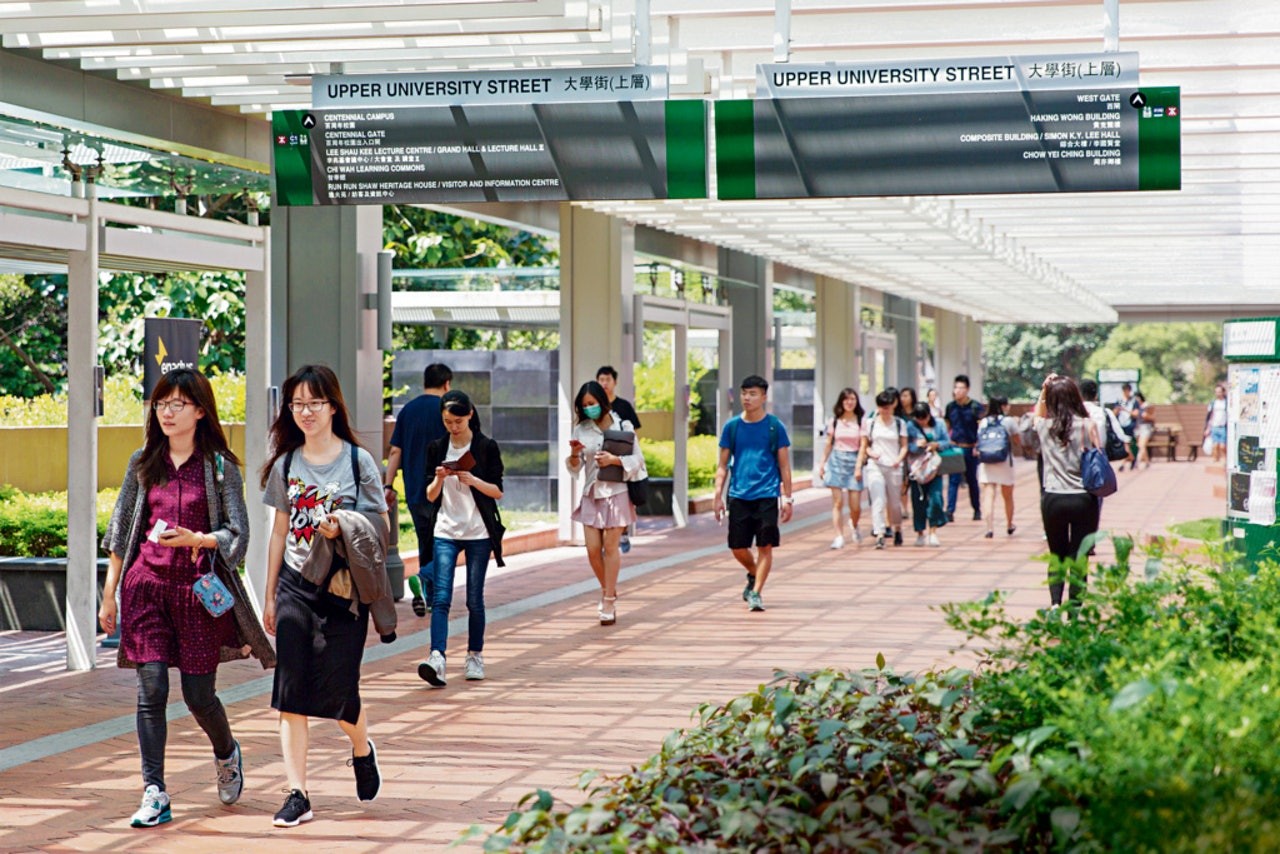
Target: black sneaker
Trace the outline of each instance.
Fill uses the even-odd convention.
[[[308,797],[300,789],[288,790],[288,795],[282,807],[274,816],[273,825],[277,827],[294,827],[303,822],[310,821],[314,817]]]
[[[973,516],[973,521],[982,521],[982,516],[981,511],[975,510]]]
[[[363,802],[372,801],[378,796],[381,784],[381,777],[377,762],[376,751],[373,741],[369,739],[368,743],[370,750],[369,754],[363,757],[352,756],[347,764],[353,767],[356,782],[358,799]]]
[[[954,523],[955,519],[954,518],[954,511],[948,511],[946,515],[948,523]]]
[[[755,576],[748,573],[746,577],[746,583],[742,595],[743,601],[749,601],[749,596],[753,590],[755,581]]]
[[[903,536],[901,530],[895,530],[893,536],[893,545],[899,547],[903,545]]]

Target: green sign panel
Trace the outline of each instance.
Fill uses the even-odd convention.
[[[767,99],[724,101],[715,103],[718,198],[731,199],[1168,190],[1180,189],[1180,89],[1169,87],[1145,89],[1045,90],[1013,92],[976,92],[922,95]]]
[[[276,192],[280,205],[494,202],[515,201],[703,198],[707,196],[707,107],[704,101],[606,102],[288,111],[273,113]]]

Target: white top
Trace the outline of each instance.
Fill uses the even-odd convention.
[[[901,451],[900,438],[909,435],[906,421],[893,416],[893,424],[884,424],[878,413],[867,417],[863,426],[864,434],[868,440],[870,450],[875,450],[879,455],[877,463],[884,466],[894,466]]]
[[[488,539],[488,534],[478,510],[470,487],[463,485],[455,475],[445,477],[441,492],[442,498],[441,508],[437,516],[434,534],[439,538],[458,541]],[[470,450],[471,442],[462,447],[454,447],[450,440],[445,458],[446,462],[458,460]]]
[[[583,495],[599,499],[607,498],[627,491],[626,482],[635,478],[642,465],[643,458],[637,437],[632,454],[621,457],[624,474],[624,482],[601,481],[597,480],[599,468],[595,461],[595,454],[601,449],[604,439],[603,431],[594,421],[588,420],[575,424],[572,437],[583,444],[581,455],[582,463],[577,470],[569,469],[575,478],[580,475],[584,476]],[[634,433],[634,428],[629,421],[620,419],[616,413],[610,412],[612,423],[610,429]]]
[[[1123,440],[1124,438],[1123,429],[1115,413],[1095,402],[1085,401],[1085,407],[1098,430],[1099,441],[1105,446],[1108,420],[1111,423],[1113,432]]]
[[[1227,400],[1215,398],[1210,406],[1211,414],[1209,423],[1210,427],[1225,427],[1227,424]]]

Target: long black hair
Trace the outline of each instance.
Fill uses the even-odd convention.
[[[207,378],[195,370],[182,368],[165,372],[158,381],[152,394],[152,402],[166,400],[175,392],[190,405],[198,407],[203,413],[203,417],[196,421],[195,451],[211,461],[220,454],[226,462],[237,465],[242,463],[230,449],[218,417],[213,389]],[[169,440],[161,428],[158,414],[152,405],[149,409],[146,427],[144,448],[138,466],[141,483],[148,488],[167,482],[167,460],[169,456]]]
[[[1003,417],[1005,408],[1008,404],[1007,398],[999,395],[992,395],[988,399],[986,416],[989,418],[999,419]]]
[[[583,383],[574,399],[573,406],[578,423],[596,420],[587,417],[584,408],[583,401],[586,396],[592,396],[602,408],[601,418],[609,414],[612,410],[608,397],[602,386],[597,382],[593,380]]]
[[[450,390],[441,397],[441,405],[442,411],[446,411],[450,414],[459,417],[470,415],[468,425],[473,434],[481,434],[481,424],[479,416],[468,395],[460,390]]]
[[[851,387],[842,388],[834,407],[833,412],[835,420],[839,420],[843,417],[845,400],[850,397],[854,398],[855,404],[853,414],[856,421],[861,422],[865,413],[860,401],[860,397],[857,391]]]
[[[911,418],[916,404],[921,401],[916,391],[913,387],[903,387],[898,390],[898,401],[895,409],[895,413],[898,417],[907,418]],[[911,397],[911,407],[909,408],[904,405],[902,401],[902,397],[909,393]]]
[[[914,406],[910,415],[914,420],[926,419],[930,429],[936,428],[936,419],[928,403],[924,401],[917,401]]]
[[[289,406],[295,392],[304,387],[317,399],[326,401],[333,406],[332,430],[335,435],[356,447],[363,447],[350,426],[350,418],[336,374],[326,365],[310,364],[301,367],[283,383],[281,394],[282,405],[270,430],[271,455],[261,470],[261,486],[265,488],[276,460],[304,445],[305,435],[296,422]]]

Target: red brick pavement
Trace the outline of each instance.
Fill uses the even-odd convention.
[[[0,850],[293,850],[308,846],[347,850],[440,850],[470,824],[497,825],[520,796],[540,785],[573,800],[577,775],[589,767],[617,773],[653,754],[668,731],[686,725],[698,703],[724,701],[771,678],[775,669],[870,666],[878,652],[900,670],[948,662],[959,637],[944,627],[936,605],[1006,589],[1014,609],[1029,611],[1047,602],[1039,525],[1032,465],[1019,463],[1017,535],[982,539],[982,524],[965,520],[942,530],[943,549],[891,548],[878,552],[868,546],[832,552],[825,492],[812,489],[798,502],[797,526],[786,534],[764,599],[769,611],[749,614],[740,599],[742,572],[721,545],[724,531],[700,516],[688,529],[640,535],[624,565],[669,564],[622,583],[618,625],[605,629],[594,622],[595,598],[587,592],[554,602],[556,590],[591,577],[580,549],[560,549],[517,557],[488,583],[487,682],[464,683],[457,654],[466,637],[454,635],[450,686],[432,692],[415,676],[426,624],[400,604],[402,642],[389,655],[373,641],[362,684],[385,778],[381,798],[368,806],[356,802],[345,740],[331,722],[313,725],[310,787],[317,820],[292,830],[271,829],[270,816],[282,801],[283,770],[262,669],[246,661],[220,670],[220,687],[254,694],[226,704],[245,754],[247,787],[241,802],[227,809],[217,804],[207,742],[188,716],[171,723],[167,776],[175,811],[172,824],[143,832],[126,826],[139,794],[136,742],[126,723],[133,712],[133,675],[108,665],[89,673],[67,674],[31,649],[57,636],[9,635],[0,644],[0,786]],[[1223,502],[1211,494],[1220,475],[1189,463],[1157,463],[1149,471],[1121,474],[1122,491],[1105,503],[1104,528],[1161,534],[1170,522],[1217,515]],[[15,766],[14,751],[74,738],[83,745]],[[27,644],[31,667],[14,664],[14,644]],[[548,602],[524,611],[521,604],[538,595]],[[459,595],[453,619],[466,615]]]

